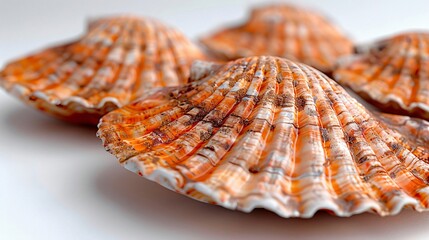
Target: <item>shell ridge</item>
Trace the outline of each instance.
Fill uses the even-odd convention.
[[[95,71],[99,68],[95,60],[87,58],[85,59],[79,59],[83,57],[76,56],[72,56],[72,54],[69,54],[72,61],[76,63],[78,67],[65,79],[60,83],[55,86],[51,87],[48,91],[42,90],[40,94],[44,96],[47,101],[50,99],[54,99],[59,102],[61,98],[68,98],[82,86],[88,82],[90,78],[94,76],[95,70],[89,70],[92,66],[96,67]],[[100,54],[103,48],[100,45],[100,48],[95,47],[95,42],[93,47],[88,46],[90,49],[87,54],[97,55]],[[69,51],[74,52],[73,48],[69,48]],[[61,96],[57,95],[61,92]]]
[[[53,72],[56,67],[66,62],[68,58],[62,57],[54,61],[49,64],[44,63],[37,58],[41,58],[49,54],[48,50],[36,53],[35,59],[33,61],[41,64],[36,68],[30,69],[32,70],[27,73],[27,77],[29,74],[29,80],[25,83],[33,83],[36,85],[31,88],[31,90],[36,90],[43,89],[48,83],[58,79],[58,77],[53,79],[47,77]],[[28,62],[29,62],[33,59],[27,58],[23,60],[18,60],[13,62],[6,66],[4,71],[5,73],[5,80],[7,76],[8,66],[13,69],[16,64],[15,68],[24,68],[21,66]],[[16,77],[15,81],[11,80],[11,85],[16,84],[25,76],[24,73],[14,77]],[[40,81],[45,79],[51,80],[44,83]],[[57,56],[60,53],[52,53]],[[30,86],[25,86],[28,88]]]
[[[416,77],[417,76],[416,71],[418,71],[418,61],[416,64],[412,64],[415,57],[411,54],[415,48],[420,49],[419,39],[413,38],[409,43],[408,47],[404,51],[406,52],[405,56],[401,59],[403,63],[398,67],[401,69],[399,74],[393,78],[393,82],[389,82],[389,86],[393,96],[400,98],[402,97],[406,99],[405,104],[409,104],[410,100],[412,97],[411,93],[413,90],[415,81],[418,80]],[[411,92],[408,87],[408,85],[411,89]],[[417,61],[420,58],[416,58]],[[413,82],[413,85],[410,83]]]
[[[194,183],[198,186],[202,184],[207,187],[204,187],[208,189],[213,189],[213,187],[209,187],[208,183],[209,184],[211,183],[200,182],[202,183]],[[235,202],[235,200],[234,199],[230,199],[229,200],[229,197],[224,196],[227,198],[228,198],[228,202]],[[228,160],[228,158],[226,155],[223,160],[220,161],[226,161],[227,158]],[[192,188],[193,184],[191,184],[187,187],[189,188]],[[220,187],[221,189],[224,187],[218,186],[217,188],[219,189]],[[240,140],[236,140],[236,142],[240,142]],[[247,171],[247,169],[243,169],[246,171]],[[236,165],[239,166],[241,167],[241,165]],[[222,202],[225,203],[226,199],[225,201]],[[210,178],[211,177],[207,178],[210,179]],[[232,145],[231,147],[233,147]]]
[[[250,57],[227,64],[201,81],[196,81],[175,90],[165,90],[164,95],[171,96],[170,100],[143,100],[108,114],[101,121],[99,133],[107,150],[115,154],[127,168],[180,193],[187,195],[198,200],[248,212],[259,207],[269,209],[284,217],[312,217],[317,211],[326,210],[340,216],[348,216],[365,211],[372,211],[384,216],[400,213],[401,209],[411,207],[419,211],[429,208],[429,187],[420,177],[426,176],[422,150],[409,145],[403,134],[392,130],[348,95],[343,88],[312,68],[275,57]],[[179,132],[177,122],[167,127],[168,122],[160,123],[163,107],[155,110],[156,106],[165,104],[174,99],[166,109],[186,102],[191,108],[198,106],[205,110],[194,120],[192,128]],[[162,132],[154,129],[144,129],[142,124],[135,129],[132,123],[156,115],[152,123],[164,126]],[[196,116],[201,110],[192,110],[191,116]],[[178,138],[165,137],[170,134]],[[222,94],[213,95],[217,91]],[[403,148],[399,150],[395,144]]]
[[[313,90],[313,96],[317,96],[316,101],[320,101],[319,108],[316,103],[317,113],[321,122],[321,133],[323,129],[327,130],[326,137],[321,136],[323,141],[329,144],[328,150],[324,145],[326,160],[324,164],[325,168],[328,172],[327,178],[327,182],[331,187],[334,200],[336,200],[338,205],[344,207],[340,210],[344,212],[352,211],[352,205],[346,202],[353,202],[362,201],[361,205],[373,201],[369,196],[362,195],[362,192],[366,192],[369,190],[363,183],[361,178],[352,178],[360,173],[359,172],[353,157],[350,153],[349,147],[345,140],[343,128],[337,114],[335,114],[335,109],[329,104],[330,100],[327,97],[325,91],[322,86],[326,84],[324,77],[318,74],[311,68],[303,67],[308,74],[311,74],[310,80],[310,84],[313,84],[312,89],[316,89],[319,94],[315,95]],[[335,116],[324,121],[320,114],[323,110],[324,115]],[[341,132],[340,137],[334,132]],[[330,145],[333,140],[334,145]],[[338,167],[338,171],[333,167]],[[358,209],[359,205],[354,207]]]
[[[228,156],[223,155],[223,157],[219,155],[219,159],[217,164],[218,166],[222,166],[222,163],[228,160]],[[249,63],[247,67],[245,68],[250,69],[248,68],[252,69],[258,65],[260,63],[253,62],[255,63]],[[237,118],[233,114],[234,112],[233,111],[230,115],[229,113],[229,117],[226,117],[226,122],[229,119]],[[244,88],[248,88],[248,86],[251,86],[247,82],[246,78],[241,78],[241,82],[242,81],[246,84],[245,86],[247,87]],[[214,175],[213,174],[215,173],[211,173],[210,175],[206,177],[208,182]],[[216,145],[211,145],[213,146],[208,145],[209,149],[211,149],[213,147],[217,148]],[[219,130],[218,132],[219,134],[223,134],[223,131]],[[189,163],[192,163],[191,166],[199,166],[191,162]],[[233,125],[235,125],[238,123],[239,125],[242,124],[241,121],[238,122]],[[227,146],[228,148],[232,148],[232,150],[234,146]],[[227,147],[223,147],[224,149],[222,152],[228,149],[225,148]],[[208,188],[214,188],[217,186],[212,186]],[[217,152],[221,151],[220,147],[217,151]],[[236,142],[240,141],[238,139],[234,141]],[[206,183],[209,184],[213,182],[213,181]],[[237,106],[234,110],[234,111],[237,110]],[[215,138],[214,137],[213,135],[211,139]],[[236,107],[238,104],[240,103],[236,103]],[[212,164],[211,168],[214,167]],[[227,132],[225,132],[225,134],[229,133]],[[245,104],[244,101],[243,104]],[[239,132],[236,133],[239,134]],[[226,138],[227,135],[225,135]],[[220,143],[221,142],[217,143],[220,144]],[[229,136],[232,137],[234,136]]]
[[[106,140],[109,151],[114,153],[120,156],[120,160],[121,162],[138,154],[138,152],[132,146],[132,142],[127,141],[131,138],[139,135],[146,132],[148,129],[145,125],[141,125],[131,124],[126,123],[121,126],[117,125],[111,126],[119,129],[111,129],[111,131],[104,132],[100,130],[98,133],[101,134],[102,138]],[[104,118],[100,120],[99,127],[101,129],[105,127],[108,127],[106,122],[111,121],[115,118],[119,119],[114,122],[119,122],[119,120],[123,120],[123,117],[118,117],[118,116],[123,116],[128,113],[132,113],[136,112],[130,108],[134,105],[131,105],[121,108],[114,114],[108,115]],[[160,101],[170,100],[163,95],[163,90],[158,91],[153,94],[142,99],[146,101],[154,99]],[[128,133],[124,136],[120,137],[114,132],[120,132],[129,127],[135,127],[140,130],[132,134]],[[147,114],[142,114],[144,120],[152,116],[150,115],[156,113],[158,115],[159,111],[153,110],[154,105],[152,104],[148,107],[152,107],[150,112]],[[123,148],[130,149],[130,154],[122,156],[120,153]],[[123,142],[114,142],[118,138],[123,140]],[[144,122],[141,120],[137,123]],[[106,136],[102,135],[106,132]],[[162,105],[160,102],[158,105]],[[159,110],[166,109],[163,108]],[[169,115],[168,117],[173,117]]]
[[[190,69],[184,68],[182,67],[183,63],[182,58],[185,56],[182,56],[180,49],[177,49],[177,47],[173,40],[172,41],[173,36],[177,39],[179,39],[175,41],[178,41],[183,42],[183,38],[177,36],[176,32],[172,33],[172,32],[168,33],[167,34],[167,35],[171,35],[169,39],[170,50],[173,58],[173,60],[174,64],[178,67],[173,67],[173,71],[175,71],[176,75],[185,78],[185,76],[188,76],[187,78],[187,82],[189,82],[190,73]],[[193,50],[190,45],[189,47],[188,45],[189,51]],[[186,45],[186,42],[182,44]],[[192,68],[192,63],[191,66]]]
[[[395,47],[391,49],[387,49],[382,52],[386,52],[387,56],[385,57],[382,56],[383,60],[383,64],[378,64],[373,67],[378,68],[378,69],[377,73],[370,77],[368,82],[384,83],[384,78],[380,78],[385,74],[389,74],[390,73],[385,71],[391,70],[388,68],[394,68],[394,64],[392,67],[390,63],[397,59],[401,62],[402,66],[404,62],[404,60],[398,52],[402,49],[409,49],[413,46],[408,42],[404,42],[402,45]],[[394,78],[399,78],[400,74],[396,74]],[[392,69],[393,72],[396,69]],[[379,90],[383,90],[385,89],[381,89]]]
[[[325,173],[326,159],[326,150],[322,143],[322,138],[318,113],[316,104],[314,100],[315,95],[311,85],[311,80],[314,76],[305,69],[305,66],[300,66],[293,63],[288,64],[294,64],[293,71],[301,77],[297,77],[298,81],[297,88],[303,86],[300,94],[298,90],[297,99],[303,98],[306,99],[303,103],[298,102],[298,111],[297,118],[298,122],[304,121],[299,126],[297,144],[301,146],[303,150],[298,150],[297,156],[305,156],[311,159],[317,159],[317,162],[313,162],[307,167],[300,157],[296,160],[297,163],[294,174],[298,176],[312,176],[312,184],[302,186],[302,193],[300,205],[302,209],[306,209],[312,215],[318,209],[336,209],[336,212],[343,212],[342,205],[338,203],[338,197]],[[302,142],[307,135],[311,140],[311,142]],[[296,184],[306,184],[307,179],[303,179]],[[304,190],[313,189],[306,195]],[[311,149],[311,153],[306,151],[307,147]],[[313,207],[306,207],[307,204]]]
[[[213,89],[212,92],[213,94],[209,96],[206,98],[204,99],[207,99],[215,95],[212,95],[217,91],[219,94],[219,89],[222,85],[226,83],[222,78],[217,78],[221,81],[217,81],[218,87]],[[197,124],[197,122],[196,122],[192,124],[191,128],[189,128],[189,130],[193,129]],[[199,110],[204,112],[202,113],[204,114],[209,111],[208,110],[208,109],[204,110]],[[235,69],[233,74],[237,74],[236,70],[237,71],[240,71],[240,69]],[[232,77],[227,75],[224,77],[229,79]],[[214,108],[215,104],[211,103],[210,103]],[[178,134],[176,135],[180,137],[180,133],[176,133]],[[201,109],[204,109],[204,106],[202,106],[203,108]],[[169,124],[174,124],[173,122]],[[217,96],[221,96],[223,95],[219,95]],[[189,115],[192,116],[194,115]],[[224,99],[223,97],[222,99]],[[194,107],[193,109],[195,109]],[[219,83],[220,82],[222,83]],[[177,141],[177,138],[176,139]]]
[[[248,175],[248,179],[242,184],[242,192],[247,191],[240,194],[248,194],[248,186],[257,180],[257,174],[260,170],[260,167],[263,161],[264,151],[263,151],[272,129],[275,113],[267,110],[270,106],[274,106],[274,100],[272,97],[276,90],[276,81],[275,81],[277,73],[273,73],[264,67],[266,64],[273,64],[273,61],[269,62],[264,59],[262,68],[256,72],[255,77],[260,70],[262,73],[260,77],[256,77],[259,86],[256,87],[259,94],[258,99],[260,97],[259,106],[256,106],[250,116],[249,125],[241,131],[246,131],[237,142],[235,156],[228,162],[238,164],[243,167]],[[258,138],[260,140],[253,140],[253,136]],[[241,144],[242,148],[238,148]],[[246,147],[247,144],[250,148]],[[231,152],[232,155],[235,152]]]
[[[122,58],[121,46],[121,42],[124,38],[123,33],[127,31],[127,27],[119,29],[116,35],[113,30],[107,31],[113,27],[111,26],[105,30],[110,34],[110,42],[95,42],[96,45],[101,44],[99,52],[103,57],[95,55],[96,65],[93,71],[93,75],[88,78],[87,79],[83,78],[84,82],[81,86],[77,85],[77,87],[75,82],[69,82],[75,92],[81,91],[77,93],[77,96],[83,99],[86,99],[93,95],[92,93],[104,85],[107,81],[106,77],[108,76],[108,73],[116,73],[117,63],[116,65],[112,58],[118,57],[116,55],[120,55],[119,57]],[[103,60],[96,58],[104,58]],[[104,53],[100,52],[104,50]],[[89,99],[86,101],[89,103]],[[119,52],[119,54],[114,53]],[[129,26],[129,24],[126,25]]]
[[[417,102],[418,94],[420,86],[420,82],[424,81],[424,75],[421,73],[425,71],[421,68],[425,60],[425,56],[421,53],[417,59],[416,57],[416,65],[417,67],[414,78],[412,78],[413,82],[413,85],[408,103],[408,104],[412,105],[414,103],[412,102]],[[422,53],[428,51],[427,46],[422,36],[418,36],[418,52]]]
[[[190,44],[186,41],[185,40],[184,36],[179,36],[178,32],[176,30],[173,35],[180,40],[179,41],[183,43],[183,46],[181,46],[177,46],[179,45],[173,43],[170,38],[172,48],[173,56],[175,60],[176,65],[177,65],[176,69],[177,75],[188,79],[188,83],[190,81],[188,77],[186,76],[191,76],[191,72],[192,66],[191,64],[191,68],[188,68],[184,65],[186,57],[189,53],[190,52],[195,52],[195,54],[200,55],[201,55],[196,48],[196,47]],[[186,46],[188,50],[186,52],[181,49],[184,46]],[[203,59],[202,55],[200,58]],[[174,33],[169,33],[172,34]]]
[[[386,112],[398,113],[429,119],[429,98],[427,93],[429,89],[428,73],[424,70],[427,64],[427,45],[429,37],[429,33],[403,33],[377,42],[370,47],[370,50],[364,51],[353,56],[347,61],[340,62],[334,74],[335,78],[341,83],[348,86],[354,91],[367,100]]]
[[[65,79],[69,76],[72,71],[76,68],[76,64],[73,62],[69,63],[72,61],[71,56],[65,56],[61,57],[55,61],[52,61],[51,64],[46,63],[46,67],[41,67],[33,71],[34,76],[31,80],[27,82],[27,87],[30,82],[34,85],[31,90],[35,91],[39,91],[53,87],[57,84],[61,83]]]
[[[297,22],[290,22],[286,21],[285,24],[285,30],[289,28],[292,29],[287,32],[285,38],[288,37],[289,40],[290,38],[290,45],[292,45],[288,48],[288,52],[290,51],[294,54],[286,53],[287,58],[290,59],[297,60],[301,58],[302,50],[300,47],[300,42],[297,38],[296,36],[297,34],[296,32],[299,26]],[[287,35],[289,34],[290,36]]]
[[[68,97],[63,100],[63,102],[60,106],[69,106],[75,104],[77,104],[78,108],[90,108],[94,109],[99,108],[103,108],[110,102],[106,100],[105,102],[100,104],[101,105],[91,107],[91,105],[87,100],[80,97]],[[34,97],[39,98],[47,104],[51,101],[60,102],[61,102],[59,99],[51,95],[49,91],[45,93],[45,89],[50,87],[49,86],[44,86],[42,85],[40,90],[35,92],[31,95],[28,97],[31,99],[33,95]],[[117,101],[114,101],[110,103],[114,105],[118,105]],[[66,82],[67,78],[62,78],[64,82],[65,80]],[[50,85],[52,86],[56,83],[52,83]],[[65,60],[64,63],[67,63],[67,60]],[[66,48],[65,51],[67,51]],[[60,84],[60,82],[57,83]]]
[[[421,119],[416,119],[406,116],[400,116],[382,113],[380,116],[381,119],[398,132],[404,135],[413,142],[418,142],[422,146],[429,146],[429,123]]]
[[[214,166],[219,165],[223,158],[218,155],[222,156],[221,152],[225,151],[232,146],[227,145],[223,147],[225,149],[220,149],[217,145],[221,143],[220,140],[215,140],[216,136],[221,136],[226,139],[227,136],[226,129],[223,129],[228,121],[234,118],[240,119],[240,121],[231,121],[233,125],[227,127],[231,129],[230,131],[235,130],[234,126],[237,124],[242,124],[241,117],[240,115],[234,115],[241,102],[236,98],[234,105],[229,109],[227,113],[221,114],[222,120],[218,120],[210,116],[217,116],[215,115],[211,115],[213,111],[207,114],[202,121],[206,121],[212,124],[212,126],[216,128],[216,132],[207,139],[207,142],[204,143],[198,151],[198,155],[202,156],[208,159],[213,167]],[[234,95],[235,93],[234,88],[238,87],[241,82],[247,83],[245,79],[241,77],[244,72],[238,75],[240,80],[235,82],[233,87],[231,91],[226,94],[224,100],[239,97]],[[190,162],[188,167],[184,163],[182,168],[188,170],[181,170],[182,174],[189,172],[191,166],[200,166],[194,162]],[[212,155],[208,153],[204,150],[215,151],[216,149],[216,153],[218,160],[214,161],[208,156]],[[246,72],[249,67],[252,67],[252,63],[247,66],[243,66],[246,67]],[[230,138],[234,139],[233,134]],[[234,77],[236,80],[238,78]],[[249,85],[245,86],[245,88]]]
[[[387,114],[382,114],[379,118],[382,122],[392,128],[388,133],[390,135],[400,144],[406,149],[404,150],[411,152],[417,159],[418,161],[412,165],[414,166],[417,162],[421,162],[425,167],[429,167],[429,162],[425,161],[425,157],[427,159],[429,155],[429,150],[427,146],[427,141],[429,140],[419,134],[422,130],[425,133],[429,131],[429,123],[425,122],[420,119],[411,119],[410,117],[398,116]],[[401,123],[397,123],[398,118],[404,121]],[[429,178],[425,177],[425,181],[427,182]],[[429,172],[428,170],[422,172],[426,172]],[[416,130],[417,132],[413,131]]]
[[[380,215],[389,211],[377,200],[380,196],[380,189],[378,189],[376,179],[374,179],[376,174],[384,176],[384,172],[373,171],[382,167],[380,162],[374,158],[375,154],[371,146],[367,142],[367,140],[363,133],[363,129],[360,128],[354,117],[357,114],[350,111],[354,104],[350,105],[345,99],[343,95],[338,91],[340,87],[329,83],[326,85],[322,85],[328,93],[330,92],[326,88],[332,89],[331,95],[328,94],[335,106],[340,107],[338,106],[342,105],[341,109],[336,111],[339,117],[345,114],[344,119],[345,123],[340,121],[345,136],[350,150],[351,150],[355,165],[356,170],[358,170],[361,176],[363,175],[369,177],[365,180],[364,178],[361,186],[367,191],[365,191],[369,196],[370,200],[376,204],[377,208],[374,208]],[[358,150],[350,144],[356,142],[353,144],[366,144],[361,146],[362,150]],[[365,166],[366,163],[371,163],[370,167]]]
[[[172,66],[177,65],[176,57],[175,59],[174,54],[174,50],[171,42],[173,37],[176,42],[178,37],[172,35],[168,32],[162,31],[157,31],[157,42],[163,43],[158,49],[159,53],[157,54],[159,58],[157,62],[155,62],[155,68],[157,64],[161,64],[163,66],[159,73],[159,77],[162,81],[162,86],[177,85],[179,84],[179,80],[178,76],[179,72]]]
[[[429,64],[428,57],[429,48],[428,47],[429,43],[428,39],[421,37],[423,38],[421,42],[423,46],[424,52],[423,50],[423,54],[421,54],[421,61],[420,59],[421,67],[419,73],[419,78],[421,79],[419,82],[418,90],[415,99],[418,100],[414,102],[424,102],[428,103],[429,101],[429,96],[426,94],[429,90],[429,81],[427,81],[428,77],[429,79],[428,72],[423,69],[426,69]],[[425,111],[429,111],[429,106],[425,109]]]
[[[208,49],[231,60],[241,57],[267,55],[280,56],[289,58],[313,65],[327,72],[331,71],[334,65],[334,60],[338,57],[352,52],[352,43],[347,37],[342,35],[339,29],[333,26],[324,16],[312,11],[283,4],[284,5],[268,6],[253,9],[247,20],[239,26],[219,30],[211,35],[204,37],[201,41]],[[332,56],[325,55],[321,52],[323,51],[327,54],[332,54]],[[324,38],[332,40],[326,42]],[[323,45],[330,45],[328,48]]]
[[[369,140],[371,139],[365,138],[372,144],[371,148],[374,149],[373,145],[374,146],[384,146],[380,149],[385,149],[383,153],[379,152],[378,155],[376,151],[377,159],[381,160],[379,161],[382,167],[386,173],[389,180],[394,184],[397,189],[391,192],[387,192],[384,194],[389,194],[393,195],[388,200],[394,200],[393,197],[404,194],[409,198],[413,197],[412,191],[403,191],[403,189],[408,189],[403,185],[399,185],[402,183],[395,180],[395,176],[400,173],[400,172],[396,172],[395,167],[391,167],[388,169],[389,164],[388,160],[383,157],[383,155],[392,151],[388,145],[384,141],[382,137],[378,134],[374,128],[378,124],[373,120],[369,122],[365,120],[366,121],[365,125],[369,125],[365,131],[370,131],[376,137],[373,139],[382,139],[377,142]],[[396,162],[396,166],[400,166],[405,167],[398,159],[396,155],[392,156],[389,156],[389,159],[394,160],[393,162]],[[366,119],[368,119],[369,114],[363,111],[361,114],[366,115]],[[413,182],[416,179],[408,179]],[[350,109],[350,111],[354,112],[354,109]],[[403,169],[400,168],[401,173]],[[396,158],[396,160],[393,159]],[[395,205],[392,206],[395,207]]]
[[[124,53],[124,60],[122,64],[121,68],[118,72],[117,81],[112,84],[109,90],[108,89],[106,94],[118,97],[122,96],[124,102],[129,102],[132,97],[135,90],[135,81],[139,81],[137,73],[140,72],[139,68],[141,64],[141,56],[140,49],[142,44],[141,29],[140,24],[134,23],[133,27],[134,31],[130,35],[130,40],[128,48],[128,51]]]
[[[240,206],[236,206],[236,204],[233,204],[231,203],[231,205],[228,203],[224,201],[222,201],[222,205],[224,206],[226,205],[225,203],[229,204],[228,205],[228,207],[241,208]],[[234,197],[232,200],[231,197],[233,196],[231,196],[227,197],[227,198],[229,202],[236,202],[238,198],[241,198],[239,197]],[[202,183],[196,183],[196,186],[200,186],[198,185],[204,184],[204,186],[208,186],[206,184]],[[235,145],[240,145],[240,140],[237,140]],[[251,194],[252,193],[248,193],[244,195],[246,195],[246,196]],[[250,182],[252,180],[249,180],[246,182]],[[241,164],[238,165],[236,165],[241,167]],[[247,171],[247,169],[245,169],[243,170]],[[224,158],[229,158],[227,157],[226,157]]]
[[[300,62],[306,62],[310,65],[316,66],[320,66],[321,69],[325,69],[332,68],[334,60],[330,61],[325,61],[327,60],[326,56],[321,51],[325,50],[324,46],[324,42],[323,38],[319,37],[318,34],[321,30],[316,27],[315,26],[316,30],[312,30],[307,26],[304,28],[306,32],[305,37],[306,41],[302,41],[303,48],[305,53],[304,59]],[[331,46],[326,49],[327,53],[337,56],[341,55],[334,50],[334,46]],[[311,33],[314,32],[312,37],[309,33]],[[317,58],[318,62],[313,60]],[[313,18],[309,18],[311,22]],[[314,25],[317,26],[317,24]]]
[[[260,175],[257,177],[261,179],[267,178],[271,174],[270,178],[263,180],[267,186],[264,188],[268,189],[272,189],[273,193],[269,195],[275,198],[285,211],[287,203],[296,204],[296,197],[292,196],[292,181],[294,180],[290,173],[294,172],[290,170],[293,166],[295,157],[292,151],[293,147],[296,143],[297,129],[284,113],[290,113],[292,107],[292,114],[295,115],[295,109],[294,105],[290,106],[291,103],[294,104],[294,98],[287,96],[293,91],[285,92],[286,88],[283,86],[287,83],[286,76],[281,75],[280,70],[288,68],[288,64],[282,64],[275,58],[275,68],[278,70],[276,78],[277,82],[277,96],[282,96],[282,99],[276,99],[276,110],[274,114],[272,126],[274,128],[267,141],[272,143],[267,145],[264,154],[261,158],[255,173]],[[295,136],[295,139],[290,141],[291,147],[289,148],[282,146],[282,141],[289,136]],[[249,204],[251,209],[255,208],[258,204],[250,202]],[[288,196],[287,194],[291,195],[282,201],[282,196]],[[284,104],[289,104],[289,107],[283,107]],[[290,81],[288,86],[293,88],[293,87]],[[285,128],[287,128],[286,133],[281,130]],[[284,157],[280,156],[281,152],[285,155]],[[288,111],[283,108],[289,108]],[[272,206],[273,202],[269,205]],[[279,77],[281,78],[279,82]]]
[[[62,45],[51,47],[16,60],[6,65],[0,73],[2,86],[7,90],[18,96],[21,100],[41,110],[68,121],[92,124],[97,123],[100,117],[110,111],[130,102],[158,86],[186,83],[192,59],[205,57],[202,52],[178,31],[157,21],[147,18],[121,16],[119,17],[101,18],[90,23],[87,30],[79,39]]]

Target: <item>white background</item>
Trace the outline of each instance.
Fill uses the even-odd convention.
[[[382,218],[368,213],[348,218],[339,218],[321,212],[310,220],[296,219],[283,219],[265,210],[258,210],[248,214],[228,210],[195,201],[167,190],[125,170],[103,148],[95,135],[96,129],[68,124],[55,120],[29,108],[1,90],[0,102],[0,239],[227,239],[313,239],[345,239],[429,239],[429,213],[421,214],[408,210],[397,216]],[[105,1],[71,0],[66,1],[50,0],[0,0],[0,64],[42,47],[78,36],[83,31],[86,19],[104,14],[119,13],[134,13],[153,16],[179,28],[192,38],[218,27],[223,23],[230,23],[244,18],[248,7],[257,1],[202,1],[131,0]],[[429,1],[377,1],[371,0],[349,1],[309,1],[298,1],[303,5],[322,10],[333,19],[357,41],[364,42],[400,31],[411,29],[424,29],[429,27]]]

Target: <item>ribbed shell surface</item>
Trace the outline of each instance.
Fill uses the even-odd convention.
[[[101,116],[110,111],[130,102],[148,90],[159,87],[170,86],[176,86],[187,82],[189,75],[189,70],[192,60],[203,57],[200,50],[175,29],[164,25],[156,20],[131,16],[119,16],[103,18],[90,22],[87,32],[78,40],[64,45],[50,48],[10,63],[0,72],[0,84],[26,102],[42,110],[69,121],[84,123],[96,124]]]
[[[394,129],[398,132],[416,145],[421,146],[429,147],[429,122],[418,118],[414,118],[400,115],[388,114],[383,113],[383,114],[378,115],[379,118],[387,124],[388,124],[390,128]]]
[[[427,147],[417,144],[408,136],[390,128],[388,124],[376,118],[332,80],[313,68],[281,58],[260,56],[240,59],[215,68],[205,67],[212,72],[182,87],[166,88],[106,115],[100,120],[98,135],[102,140],[106,149],[117,157],[126,168],[175,191],[202,201],[248,212],[256,208],[268,209],[284,217],[311,217],[319,210],[326,210],[338,216],[348,216],[368,211],[384,215],[396,214],[405,206],[421,211],[429,208],[429,155]]]
[[[210,50],[220,57],[232,60],[238,58],[251,56],[268,55],[284,57],[302,62],[317,68],[322,71],[327,72],[331,72],[334,64],[338,57],[352,53],[353,45],[351,41],[346,37],[331,23],[324,17],[314,12],[304,9],[286,5],[275,5],[257,8],[253,10],[247,22],[240,26],[228,28],[203,38],[202,43]]]
[[[341,59],[337,68],[334,73],[334,78],[341,84],[349,87],[357,93],[381,109],[387,112],[398,113],[415,116],[429,120],[429,33],[417,32],[412,33],[404,33],[375,43],[365,47],[358,48],[359,53],[353,56]]]

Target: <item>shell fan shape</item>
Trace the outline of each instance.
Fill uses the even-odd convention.
[[[408,135],[395,130],[387,123],[375,117],[332,80],[311,67],[281,58],[261,56],[239,59],[221,66],[211,67],[209,63],[196,70],[202,78],[181,87],[166,88],[105,115],[100,121],[98,134],[107,150],[116,156],[124,167],[175,191],[202,201],[248,212],[256,208],[265,208],[285,217],[310,217],[320,210],[325,210],[339,216],[348,216],[368,211],[384,215],[396,214],[405,206],[421,212],[429,208],[429,154],[427,146],[416,145]]]
[[[399,114],[397,113],[423,118],[429,121],[429,74],[427,69],[429,69],[429,33],[417,32],[412,33],[404,33],[382,40],[370,45],[358,47],[358,54],[341,59],[337,68],[334,73],[335,79],[343,85],[347,86],[364,98],[384,111]]]
[[[283,57],[305,63],[314,67],[326,73],[331,73],[333,67],[338,57],[353,53],[353,43],[336,27],[324,17],[315,12],[293,6],[285,5],[273,5],[255,8],[251,13],[250,17],[247,22],[242,25],[221,30],[209,36],[202,38],[202,43],[212,52],[219,57],[231,60],[243,57],[269,55]]]
[[[97,124],[101,116],[110,111],[126,104],[150,90],[160,87],[181,85],[187,83],[190,73],[189,69],[193,60],[204,58],[202,52],[181,33],[175,29],[167,26],[157,20],[131,16],[118,16],[97,19],[89,23],[88,30],[80,39],[60,46],[52,47],[10,63],[0,72],[0,84],[6,89],[16,95],[25,102],[41,110],[68,121],[92,124]]]

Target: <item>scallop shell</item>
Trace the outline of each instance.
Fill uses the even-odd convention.
[[[261,56],[241,59],[228,63],[199,80],[181,87],[165,88],[154,94],[105,115],[100,121],[98,134],[107,150],[117,157],[124,167],[168,188],[201,201],[247,212],[257,208],[264,208],[272,211],[283,217],[310,217],[320,210],[326,210],[338,216],[348,216],[371,210],[381,215],[397,214],[404,206],[421,212],[429,207],[429,149],[414,144],[407,136],[396,131],[375,117],[332,80],[313,68],[281,58]]]
[[[404,33],[375,43],[368,46],[358,48],[359,53],[353,56],[342,59],[334,73],[335,79],[343,85],[348,86],[364,98],[386,112],[399,113],[423,118],[429,120],[429,78],[428,74],[429,64],[429,33],[419,33]]]
[[[389,127],[394,129],[416,145],[419,146],[423,146],[427,148],[429,145],[429,122],[421,119],[416,118],[412,118],[407,116],[388,114],[382,114],[378,117],[387,124],[389,125]]]
[[[192,60],[198,58],[203,58],[201,51],[174,28],[168,27],[156,20],[131,16],[118,16],[98,19],[89,23],[88,31],[78,40],[64,45],[53,47],[15,61],[7,65],[0,73],[0,84],[26,102],[41,110],[66,120],[74,122],[96,124],[101,116],[110,111],[126,104],[150,89],[167,86],[174,86],[186,83],[189,76],[189,70]]]
[[[322,71],[327,72],[331,71],[338,57],[352,53],[353,49],[353,43],[346,37],[331,23],[324,17],[314,12],[288,5],[273,5],[253,9],[249,20],[241,26],[227,28],[202,39],[202,43],[210,50],[219,56],[230,60],[242,57],[268,55],[284,57],[302,62],[317,68]]]

